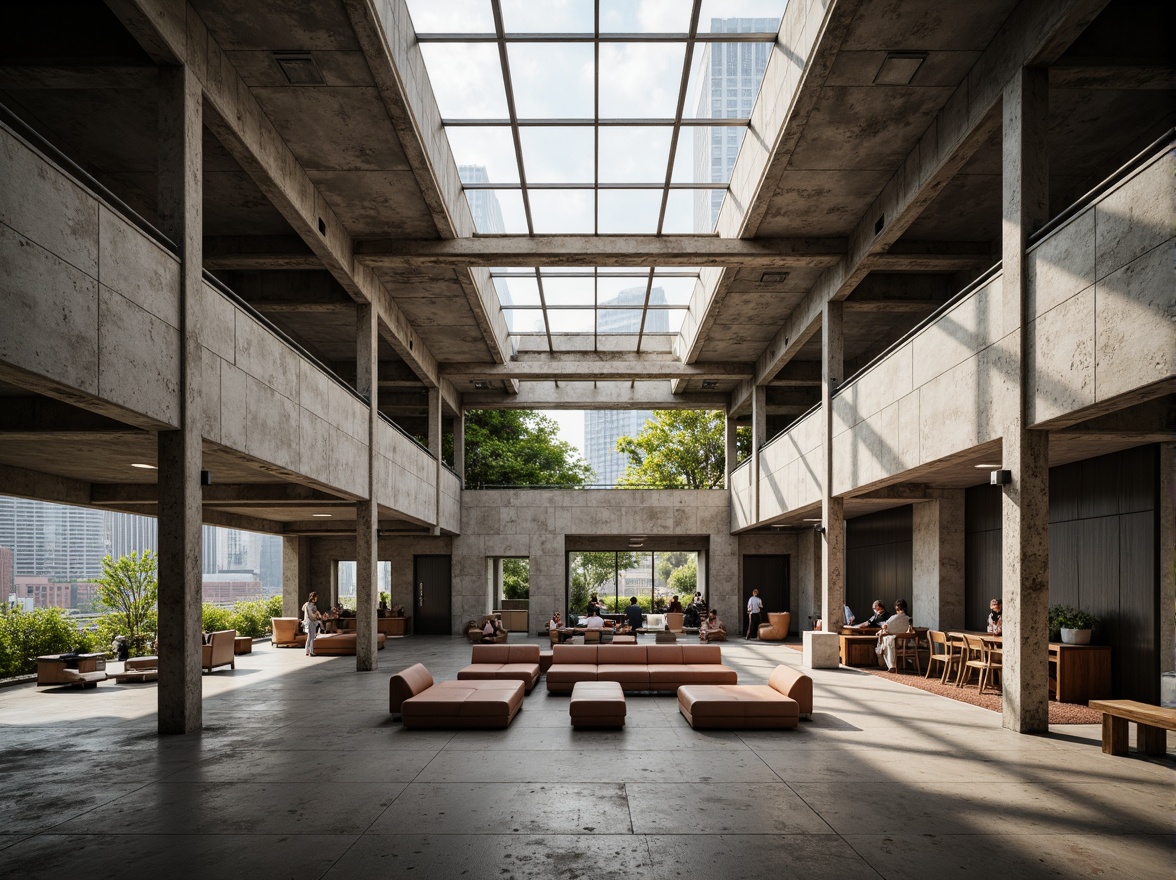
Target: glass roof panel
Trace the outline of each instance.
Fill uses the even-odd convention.
[[[518,166],[511,129],[506,126],[484,127],[467,127],[453,126],[447,130],[455,162],[459,167],[463,184],[480,183],[515,184],[519,182]],[[486,175],[475,180],[473,174],[468,175],[462,170],[462,166],[481,167]]]
[[[538,283],[533,274],[530,278],[520,277],[505,278],[495,277],[494,282],[502,307],[517,306],[531,306],[538,307],[540,303],[538,288]]]
[[[599,131],[599,153],[600,183],[649,183],[664,184],[668,163],[670,142],[673,130],[671,126],[641,127],[602,127]]]
[[[698,283],[697,277],[670,277],[655,275],[654,282],[654,288],[661,291],[661,303],[682,306],[688,305]]]
[[[662,190],[603,190],[598,193],[599,205],[599,234],[627,233],[632,234],[656,234],[662,197]]]
[[[594,129],[590,127],[522,127],[520,133],[525,173],[529,184],[544,183],[592,183],[594,174]]]
[[[419,33],[493,33],[495,29],[490,4],[484,0],[448,0],[444,3],[439,3],[434,0],[406,0],[414,28]]]
[[[692,8],[690,2],[677,2],[669,1],[635,3],[631,0],[600,0],[600,28],[603,33],[628,33],[651,32],[687,34]]]
[[[648,312],[645,329],[645,334],[658,334],[665,333],[674,334],[679,333],[687,312],[685,309],[658,309],[650,308]]]
[[[594,53],[592,43],[510,43],[507,48],[515,100],[515,108],[519,120],[565,118],[591,119],[593,115],[594,87]]]
[[[647,274],[640,276],[601,276],[598,280],[598,286],[599,304],[604,305],[622,304],[627,305],[642,305],[644,302],[648,278]]]
[[[575,333],[580,334],[594,332],[595,314],[594,309],[566,309],[549,311],[548,318],[552,333]]]
[[[529,198],[533,225],[535,234],[546,234],[569,233],[590,234],[594,233],[594,203],[592,190],[529,190]]]
[[[702,0],[698,29],[700,33],[739,32],[777,32],[788,0]],[[738,25],[733,25],[732,21],[739,21]]]
[[[531,334],[540,334],[545,333],[543,316],[544,312],[539,309],[504,309],[503,314],[509,333],[518,335]]]
[[[441,116],[445,119],[504,119],[509,116],[497,47],[492,44],[454,43],[422,43],[420,45]]]
[[[476,232],[486,234],[527,234],[527,226],[521,191],[517,189],[505,190],[496,190],[466,189],[465,194],[474,218]]]
[[[504,26],[506,33],[581,33],[592,34],[594,30],[594,0],[547,0],[540,2],[533,0],[501,0]]]
[[[600,48],[600,114],[602,118],[659,118],[672,119],[675,115],[679,94],[685,48],[685,43],[601,43]]]
[[[713,232],[718,209],[726,190],[676,189],[669,192],[662,231],[665,234],[708,234]]]
[[[594,279],[590,277],[570,277],[552,276],[543,272],[543,291],[546,304],[550,307],[570,306],[593,307],[595,303],[596,292]]]

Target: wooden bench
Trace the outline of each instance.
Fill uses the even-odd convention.
[[[1102,733],[1102,751],[1109,755],[1126,756],[1129,747],[1128,721],[1137,723],[1137,745],[1140,751],[1149,756],[1163,756],[1166,752],[1166,731],[1176,729],[1176,708],[1161,707],[1130,700],[1091,700],[1088,707],[1103,712]]]

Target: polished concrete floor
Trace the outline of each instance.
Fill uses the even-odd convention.
[[[452,678],[470,656],[465,639],[417,637],[390,641],[376,673],[355,673],[353,657],[307,658],[302,651],[261,646],[230,669],[204,676],[204,731],[161,739],[155,734],[155,684],[101,684],[97,690],[37,689],[27,685],[0,690],[0,876],[16,878],[204,877],[655,878],[902,878],[1173,877],[1174,751],[1164,759],[1113,758],[1100,753],[1098,727],[1055,727],[1048,736],[1022,736],[1003,730],[997,714],[846,669],[815,671],[816,711],[812,721],[785,732],[693,732],[678,713],[673,696],[631,696],[623,732],[572,731],[565,697],[549,696],[541,682],[508,731],[404,731],[387,712],[387,675],[413,662],[424,662],[438,679]],[[762,682],[777,662],[799,665],[800,653],[779,645],[737,641],[724,646],[724,658],[746,682]]]

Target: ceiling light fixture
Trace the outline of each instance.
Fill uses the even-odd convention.
[[[975,469],[979,469],[994,470],[1002,468],[1002,464],[982,463],[974,465]]]
[[[146,463],[132,463],[130,466],[134,468],[143,469],[156,470],[159,468],[154,465]]]
[[[329,518],[334,515],[327,513],[317,513],[312,515],[312,517],[317,518]]]
[[[888,52],[873,80],[873,84],[878,85],[904,86],[910,84],[920,67],[927,57],[927,52],[909,52],[898,51]]]
[[[822,522],[822,518],[805,518],[801,521],[806,522]]]
[[[275,52],[274,57],[288,81],[292,85],[324,85],[326,80],[310,52]]]
[[[474,379],[472,382],[473,387],[478,390],[490,390],[490,381],[485,379]]]
[[[707,379],[702,381],[702,388],[705,390],[713,390],[717,388],[718,384],[718,380],[711,379]]]
[[[760,283],[767,284],[780,284],[784,282],[788,279],[790,272],[786,271],[771,270],[761,273]]]

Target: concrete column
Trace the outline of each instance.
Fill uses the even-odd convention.
[[[377,308],[367,303],[357,308],[357,391],[370,400],[370,410],[367,457],[367,498],[356,502],[356,572],[357,622],[356,671],[372,671],[378,667],[377,651],[376,612],[378,593],[378,513],[376,503],[376,435],[378,419],[378,335]]]
[[[821,596],[822,568],[823,568],[821,547],[823,540],[822,535],[816,531],[811,529],[798,533],[798,601],[795,623],[797,631],[811,629],[810,617],[815,610],[819,616],[818,604]]]
[[[751,454],[752,521],[757,523],[761,520],[760,501],[760,451],[766,442],[766,386],[755,386],[751,395],[752,407],[752,439]]]
[[[727,416],[724,421],[725,429],[725,477],[724,488],[730,490],[730,476],[738,464],[737,455],[737,426],[735,420]]]
[[[833,393],[844,378],[843,303],[839,302],[826,302],[822,314],[822,383],[821,400],[823,421],[822,523],[823,527],[821,613],[826,631],[836,633],[844,621],[845,587],[844,572],[845,530],[843,499],[833,496]]]
[[[443,467],[442,462],[442,408],[440,388],[430,388],[428,394],[427,445],[430,452],[435,458],[435,488],[434,525],[431,531],[433,535],[440,535],[441,485]]]
[[[284,536],[283,541],[282,559],[283,577],[283,616],[289,617],[300,616],[300,610],[309,593],[310,542],[308,538],[293,536]]]
[[[202,580],[201,563],[202,501],[200,478],[202,456],[200,379],[201,355],[198,306],[202,272],[202,92],[198,81],[186,67],[160,68],[158,189],[159,220],[162,231],[179,246],[182,264],[180,276],[180,397],[179,428],[158,433],[158,537],[159,553],[158,636],[159,642],[158,727],[159,733],[186,733],[202,727],[202,693],[200,661]]]
[[[1002,306],[1005,390],[1002,395],[1003,467],[1011,472],[1012,482],[1004,486],[1002,505],[1002,585],[1004,650],[1003,659],[1003,726],[1021,732],[1045,732],[1048,728],[1048,433],[1029,429],[1029,388],[1032,369],[1029,304],[1025,252],[1028,236],[1048,220],[1048,164],[1047,155],[1048,79],[1046,70],[1023,68],[1006,86],[1003,97],[1002,218]]]
[[[962,629],[964,622],[964,489],[935,490],[935,499],[914,504],[912,508],[912,553],[913,575],[912,616],[917,625],[941,630]]]
[[[462,479],[463,487],[464,484],[464,408],[458,414],[454,421],[453,433],[454,441],[453,439],[454,458],[453,465],[454,469]]]

